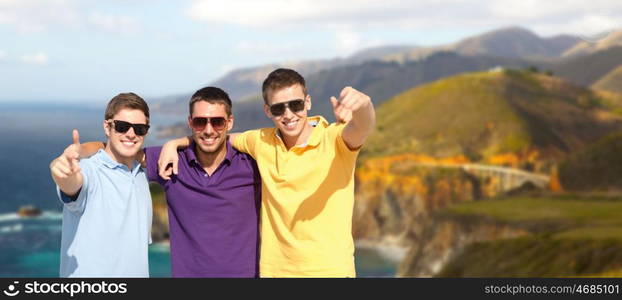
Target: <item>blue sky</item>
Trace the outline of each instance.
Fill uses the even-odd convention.
[[[285,61],[343,57],[368,47],[386,45],[435,45],[453,42],[465,37],[501,27],[517,25],[530,29],[543,37],[561,33],[590,34],[622,27],[622,0],[575,1],[571,0],[544,1],[526,0],[448,0],[426,1],[377,0],[265,0],[261,1],[235,0],[222,1],[204,0],[165,1],[161,0],[0,0],[0,101],[107,101],[119,92],[133,91],[146,98],[191,92],[216,79],[231,69]]]

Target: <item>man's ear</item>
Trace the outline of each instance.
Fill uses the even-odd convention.
[[[232,115],[230,115],[228,124],[227,131],[231,131],[233,129],[234,125],[234,116]]]
[[[188,116],[188,120],[187,124],[188,126],[191,130],[193,129],[192,124],[192,117],[190,116]]]
[[[111,128],[110,127],[110,123],[105,120],[103,122],[103,127],[105,134],[109,139],[110,136],[110,132]]]
[[[311,96],[309,95],[307,95],[305,101],[305,105],[307,106],[306,109],[307,111],[311,110],[312,106]]]
[[[272,119],[272,116],[269,110],[269,106],[266,104],[264,104],[263,109],[266,116],[270,119]]]

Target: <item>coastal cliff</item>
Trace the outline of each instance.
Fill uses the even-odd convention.
[[[152,227],[151,232],[153,243],[168,241],[169,237],[169,228],[167,206],[165,196],[163,190],[160,185],[153,183],[150,186],[151,193],[153,206],[153,214]]]
[[[437,274],[446,263],[467,246],[474,242],[521,236],[527,234],[525,230],[499,224],[448,218],[437,213],[446,208],[459,203],[468,203],[498,196],[509,191],[524,188],[531,185],[507,186],[498,173],[480,174],[456,166],[466,165],[470,162],[463,156],[438,159],[421,155],[398,155],[388,157],[369,159],[356,170],[355,177],[357,182],[355,194],[356,200],[353,221],[353,235],[357,242],[375,246],[379,248],[390,247],[401,249],[402,256],[394,258],[401,262],[397,272],[398,276],[428,277]]]
[[[622,207],[622,196],[599,196],[550,191],[550,187],[540,188],[528,183],[508,190],[499,173],[473,174],[460,168],[448,167],[450,162],[465,162],[463,157],[435,160],[421,156],[395,156],[368,160],[356,170],[357,189],[354,216],[353,233],[357,242],[380,249],[399,249],[395,258],[399,262],[396,277],[461,277],[604,276],[608,274],[620,274],[622,266],[622,221],[619,217]]]

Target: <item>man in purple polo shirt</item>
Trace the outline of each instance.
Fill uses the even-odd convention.
[[[139,153],[137,160],[146,164],[148,180],[157,182],[164,188],[167,201],[169,221],[172,273],[172,277],[258,277],[259,235],[258,223],[261,198],[261,180],[255,160],[249,155],[232,148],[227,136],[233,126],[232,103],[227,93],[217,87],[205,87],[194,93],[190,100],[188,123],[193,132],[191,146],[183,150],[179,150],[179,163],[174,175],[163,178],[158,175],[158,163],[161,147],[148,147]],[[104,146],[100,141],[81,144],[81,153],[85,156],[92,155]]]
[[[158,163],[161,147],[149,147],[144,150],[148,179],[159,183],[164,188],[167,200],[169,217],[172,272],[173,277],[256,277],[258,273],[258,249],[259,237],[258,230],[259,208],[261,200],[261,179],[255,162],[250,155],[240,152],[232,148],[227,138],[228,131],[232,129],[234,120],[231,110],[232,105],[229,96],[223,90],[213,87],[207,87],[197,91],[191,98],[189,105],[190,114],[188,118],[188,124],[192,130],[193,141],[190,147],[179,151],[179,163],[177,173],[169,181],[158,176]]]

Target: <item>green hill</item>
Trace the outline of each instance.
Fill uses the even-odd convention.
[[[530,149],[537,149],[542,156],[557,159],[619,128],[621,124],[621,118],[611,112],[619,109],[622,100],[568,83],[558,78],[524,71],[501,70],[464,74],[444,79],[409,90],[392,98],[377,108],[377,127],[364,148],[363,157],[416,153],[439,157],[465,155],[475,161],[500,153],[517,153]]]
[[[580,197],[569,195],[557,196],[535,195],[495,199],[454,205],[441,212],[447,219],[462,220],[461,224],[482,222],[493,224],[499,224],[526,229],[530,234],[521,237],[498,239],[470,244],[459,254],[450,260],[436,276],[441,277],[525,277],[614,276],[622,270],[622,222],[619,217],[622,210],[622,199],[618,197],[609,198],[597,197]]]
[[[610,91],[613,92],[622,93],[622,64],[608,73],[591,86],[592,88],[600,90]]]
[[[559,166],[559,173],[560,181],[563,187],[569,190],[586,191],[601,190],[599,191],[616,190],[622,190],[622,149],[622,132],[617,132],[603,138],[597,142],[583,150],[572,155]]]

